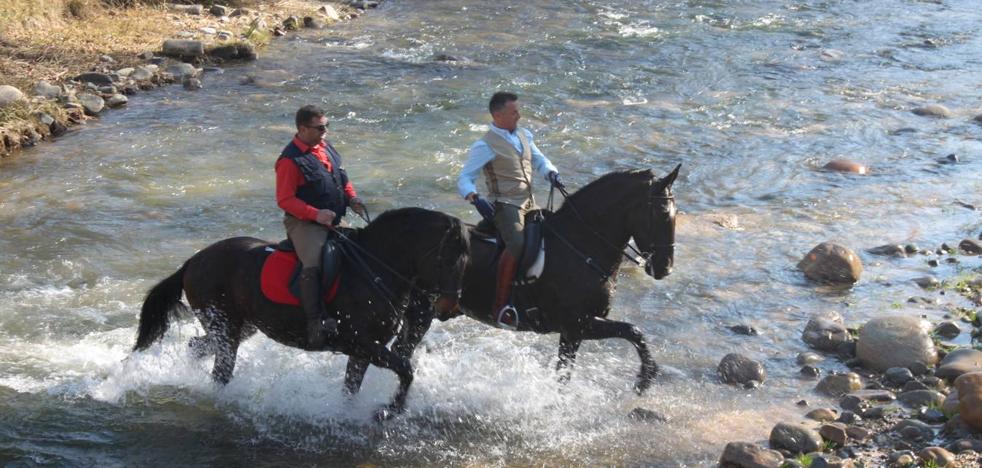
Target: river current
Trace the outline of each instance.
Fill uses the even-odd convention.
[[[800,378],[794,356],[808,349],[799,336],[811,314],[836,310],[852,325],[906,308],[907,297],[926,294],[909,280],[930,273],[952,276],[973,263],[928,268],[925,257],[890,260],[861,252],[884,243],[913,243],[929,248],[979,233],[979,215],[961,204],[979,205],[982,127],[972,121],[982,97],[982,13],[971,0],[903,1],[444,1],[394,0],[350,23],[274,41],[259,61],[204,76],[205,88],[192,94],[174,86],[135,96],[125,111],[111,112],[66,137],[0,162],[0,461],[16,466],[251,465],[548,465],[710,466],[730,440],[764,441],[774,423],[801,418],[800,399],[813,406],[833,403],[812,392],[815,382]],[[499,88],[520,93],[525,124],[574,190],[608,171],[650,168],[660,175],[683,163],[675,189],[680,211],[674,274],[656,282],[632,264],[622,269],[611,317],[639,325],[664,373],[644,396],[630,391],[639,362],[632,346],[620,341],[585,342],[568,386],[559,386],[553,371],[559,337],[505,332],[462,318],[435,325],[414,357],[417,373],[405,415],[380,426],[371,421],[372,410],[389,399],[397,384],[393,374],[371,368],[361,394],[350,400],[341,394],[344,356],[300,352],[258,335],[242,344],[233,382],[221,389],[210,382],[211,362],[190,359],[186,340],[204,332],[189,316],[178,320],[160,344],[131,355],[142,295],[199,249],[222,238],[245,235],[277,240],[285,236],[273,195],[273,162],[292,134],[292,113],[307,102],[323,105],[332,120],[329,137],[344,156],[346,169],[373,213],[400,206],[426,206],[476,222],[477,214],[455,194],[455,178],[469,147],[488,127],[487,98]],[[794,266],[806,251],[829,239],[860,251],[866,267],[862,280],[850,290],[833,290],[808,284]],[[718,384],[716,364],[731,351],[763,362],[769,378],[751,391]],[[841,157],[869,165],[866,176],[823,171],[824,162]],[[915,116],[912,108],[942,103],[955,114],[947,120]],[[667,422],[636,422],[625,416],[636,407],[657,411]],[[760,336],[736,335],[727,326],[751,324]],[[937,321],[944,312],[929,308],[913,312]],[[819,365],[826,372],[845,368],[831,358]],[[248,73],[265,77],[256,84],[241,84]],[[959,163],[941,164],[950,153]]]

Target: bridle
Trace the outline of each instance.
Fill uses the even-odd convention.
[[[649,263],[651,258],[658,249],[675,248],[674,238],[671,243],[654,243],[649,246],[651,252],[645,252],[627,243],[626,248],[630,250],[633,255],[623,249],[616,246],[590,225],[571,202],[569,195],[565,188],[551,185],[547,205],[547,210],[552,211],[553,207],[554,191],[558,190],[564,198],[564,206],[569,206],[571,210],[581,222],[584,227],[604,244],[614,250],[621,250],[625,258],[643,268]],[[551,228],[546,222],[542,225],[551,232],[606,281],[610,278],[611,274],[599,266],[593,258],[585,254],[557,231]],[[653,231],[655,222],[654,209],[654,200],[667,200],[674,202],[674,195],[656,195],[650,194],[647,198],[650,216],[649,221],[649,232]]]
[[[377,272],[369,266],[367,259],[382,267],[407,286],[413,291],[428,296],[437,295],[453,297],[459,299],[462,293],[461,285],[456,285],[456,289],[446,284],[439,284],[431,290],[425,290],[416,285],[414,280],[407,278],[385,262],[366,250],[356,242],[338,230],[333,230],[343,242],[342,247],[347,255],[357,269],[366,277],[374,290],[385,299],[391,309],[398,310],[392,302],[397,297],[394,293],[385,283]],[[450,225],[443,234],[439,243],[422,254],[424,258],[436,253],[438,283],[442,283],[444,278],[444,248],[454,231],[461,233],[460,222],[451,218]]]

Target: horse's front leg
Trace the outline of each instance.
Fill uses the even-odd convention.
[[[399,379],[399,385],[391,403],[381,408],[376,412],[375,417],[379,421],[388,419],[404,411],[408,392],[413,380],[413,369],[408,359],[403,359],[382,345],[375,343],[373,344],[360,344],[352,351],[352,356],[367,360],[369,364],[388,369],[396,373]]]
[[[404,318],[404,324],[396,340],[393,344],[392,349],[397,355],[405,359],[411,359],[414,352],[431,326],[435,314],[433,307],[428,298],[424,295],[415,294],[406,310]]]
[[[556,369],[559,374],[559,383],[564,384],[569,382],[573,364],[575,363],[576,355],[582,341],[580,338],[573,338],[568,334],[562,332],[560,336],[559,353],[559,359],[557,363]]]
[[[345,393],[352,396],[359,392],[361,386],[369,365],[369,360],[362,358],[350,356],[347,364],[344,383],[345,389]]]
[[[630,341],[635,347],[641,361],[641,367],[637,379],[635,387],[636,392],[640,394],[649,388],[658,371],[658,366],[652,358],[649,351],[643,335],[638,327],[629,323],[609,320],[596,317],[589,320],[582,329],[580,339],[596,339],[621,338]]]

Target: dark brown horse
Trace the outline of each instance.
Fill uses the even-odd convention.
[[[438,294],[437,311],[444,314],[456,307],[468,250],[468,239],[459,219],[438,212],[416,208],[404,208],[384,213],[364,228],[342,234],[342,248],[347,252],[337,296],[328,308],[339,321],[339,335],[320,349],[311,349],[306,342],[305,315],[299,307],[270,302],[260,291],[260,271],[274,244],[254,238],[240,237],[220,241],[195,254],[176,272],[150,290],[142,307],[135,351],[144,350],[166,333],[170,314],[188,308],[180,301],[183,290],[193,312],[203,325],[207,335],[191,339],[189,346],[198,357],[216,354],[212,377],[222,385],[231,379],[239,344],[258,330],[281,344],[311,351],[335,351],[397,373],[400,383],[392,402],[378,413],[379,418],[402,412],[414,372],[408,359],[392,352],[384,346],[399,330],[407,297],[412,292],[423,298]]]
[[[541,276],[517,295],[525,300],[524,306],[534,305],[538,307],[536,314],[529,312],[519,323],[518,330],[560,334],[558,370],[567,370],[559,377],[565,382],[582,340],[625,338],[634,345],[642,363],[634,389],[640,394],[649,387],[658,370],[640,330],[632,324],[608,319],[611,297],[624,250],[632,238],[640,251],[646,273],[655,279],[661,279],[669,275],[673,266],[676,206],[671,188],[679,172],[681,164],[661,180],[649,170],[611,173],[594,181],[568,197],[561,209],[546,217],[544,228],[546,260]],[[461,304],[464,313],[474,319],[494,326],[491,310],[495,285],[494,257],[497,251],[495,245],[472,239]],[[410,357],[435,317],[447,318],[432,312],[424,298],[415,298],[406,313],[407,322],[392,350],[406,358]],[[346,375],[346,386],[349,392],[358,392],[369,361],[353,355],[349,360]]]

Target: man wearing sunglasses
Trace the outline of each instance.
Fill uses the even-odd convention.
[[[320,282],[322,249],[329,237],[330,229],[339,224],[348,206],[364,216],[364,207],[342,166],[340,155],[330,142],[324,139],[330,122],[318,106],[308,105],[298,109],[295,118],[297,132],[291,142],[284,148],[275,165],[276,177],[276,198],[278,206],[285,211],[284,223],[288,235],[303,266],[300,277],[300,301],[307,317],[308,348],[321,348],[326,339],[337,334],[337,321],[326,316]]]

